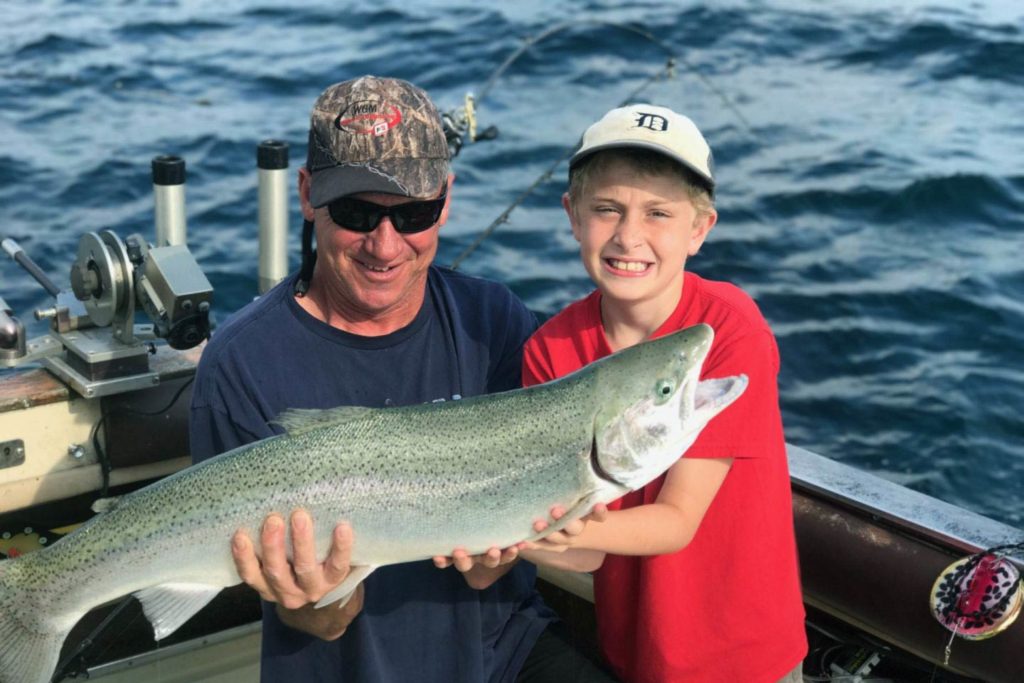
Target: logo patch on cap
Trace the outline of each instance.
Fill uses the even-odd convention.
[[[335,119],[334,124],[336,128],[347,133],[354,134],[380,136],[401,124],[402,118],[400,110],[395,106],[388,103],[374,100],[362,100],[351,105]]]
[[[636,112],[636,127],[641,128],[645,128],[659,132],[668,130],[668,119],[657,114],[641,112]]]

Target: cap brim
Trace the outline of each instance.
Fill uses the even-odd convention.
[[[310,203],[315,208],[319,208],[340,197],[363,192],[375,192],[419,198],[432,198],[437,196],[447,179],[448,165],[446,160],[430,159],[403,159],[390,161],[378,161],[373,164],[350,164],[334,166],[316,171],[311,174]]]
[[[695,174],[708,185],[708,189],[713,190],[715,186],[715,180],[706,172],[662,145],[640,141],[632,141],[626,142],[618,141],[601,145],[596,145],[579,151],[570,158],[569,165],[570,169],[584,159],[598,152],[610,149],[639,148],[656,152],[676,161]]]

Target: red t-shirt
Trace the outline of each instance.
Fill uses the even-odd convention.
[[[732,466],[691,543],[676,553],[645,557],[608,555],[593,579],[599,635],[605,657],[618,676],[629,683],[708,682],[773,683],[791,671],[806,656],[807,646],[794,535],[790,485],[777,392],[778,354],[775,339],[755,303],[740,289],[727,283],[709,281],[687,271],[678,307],[652,337],[660,336],[704,321],[715,330],[714,342],[702,370],[701,379],[746,374],[750,381],[743,395],[710,422],[684,457],[735,458]],[[523,383],[527,386],[558,378],[612,352],[601,324],[599,290],[555,315],[532,336],[524,348]],[[608,505],[611,510],[624,509],[656,501],[664,476]]]

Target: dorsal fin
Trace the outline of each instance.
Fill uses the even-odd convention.
[[[330,409],[289,409],[281,413],[273,422],[283,427],[289,435],[298,435],[320,427],[335,426],[366,417],[376,409],[371,408],[352,406],[344,406]]]

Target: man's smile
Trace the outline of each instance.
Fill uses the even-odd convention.
[[[374,273],[387,273],[392,271],[397,268],[397,265],[388,265],[376,264],[356,259],[353,259],[364,269]]]

